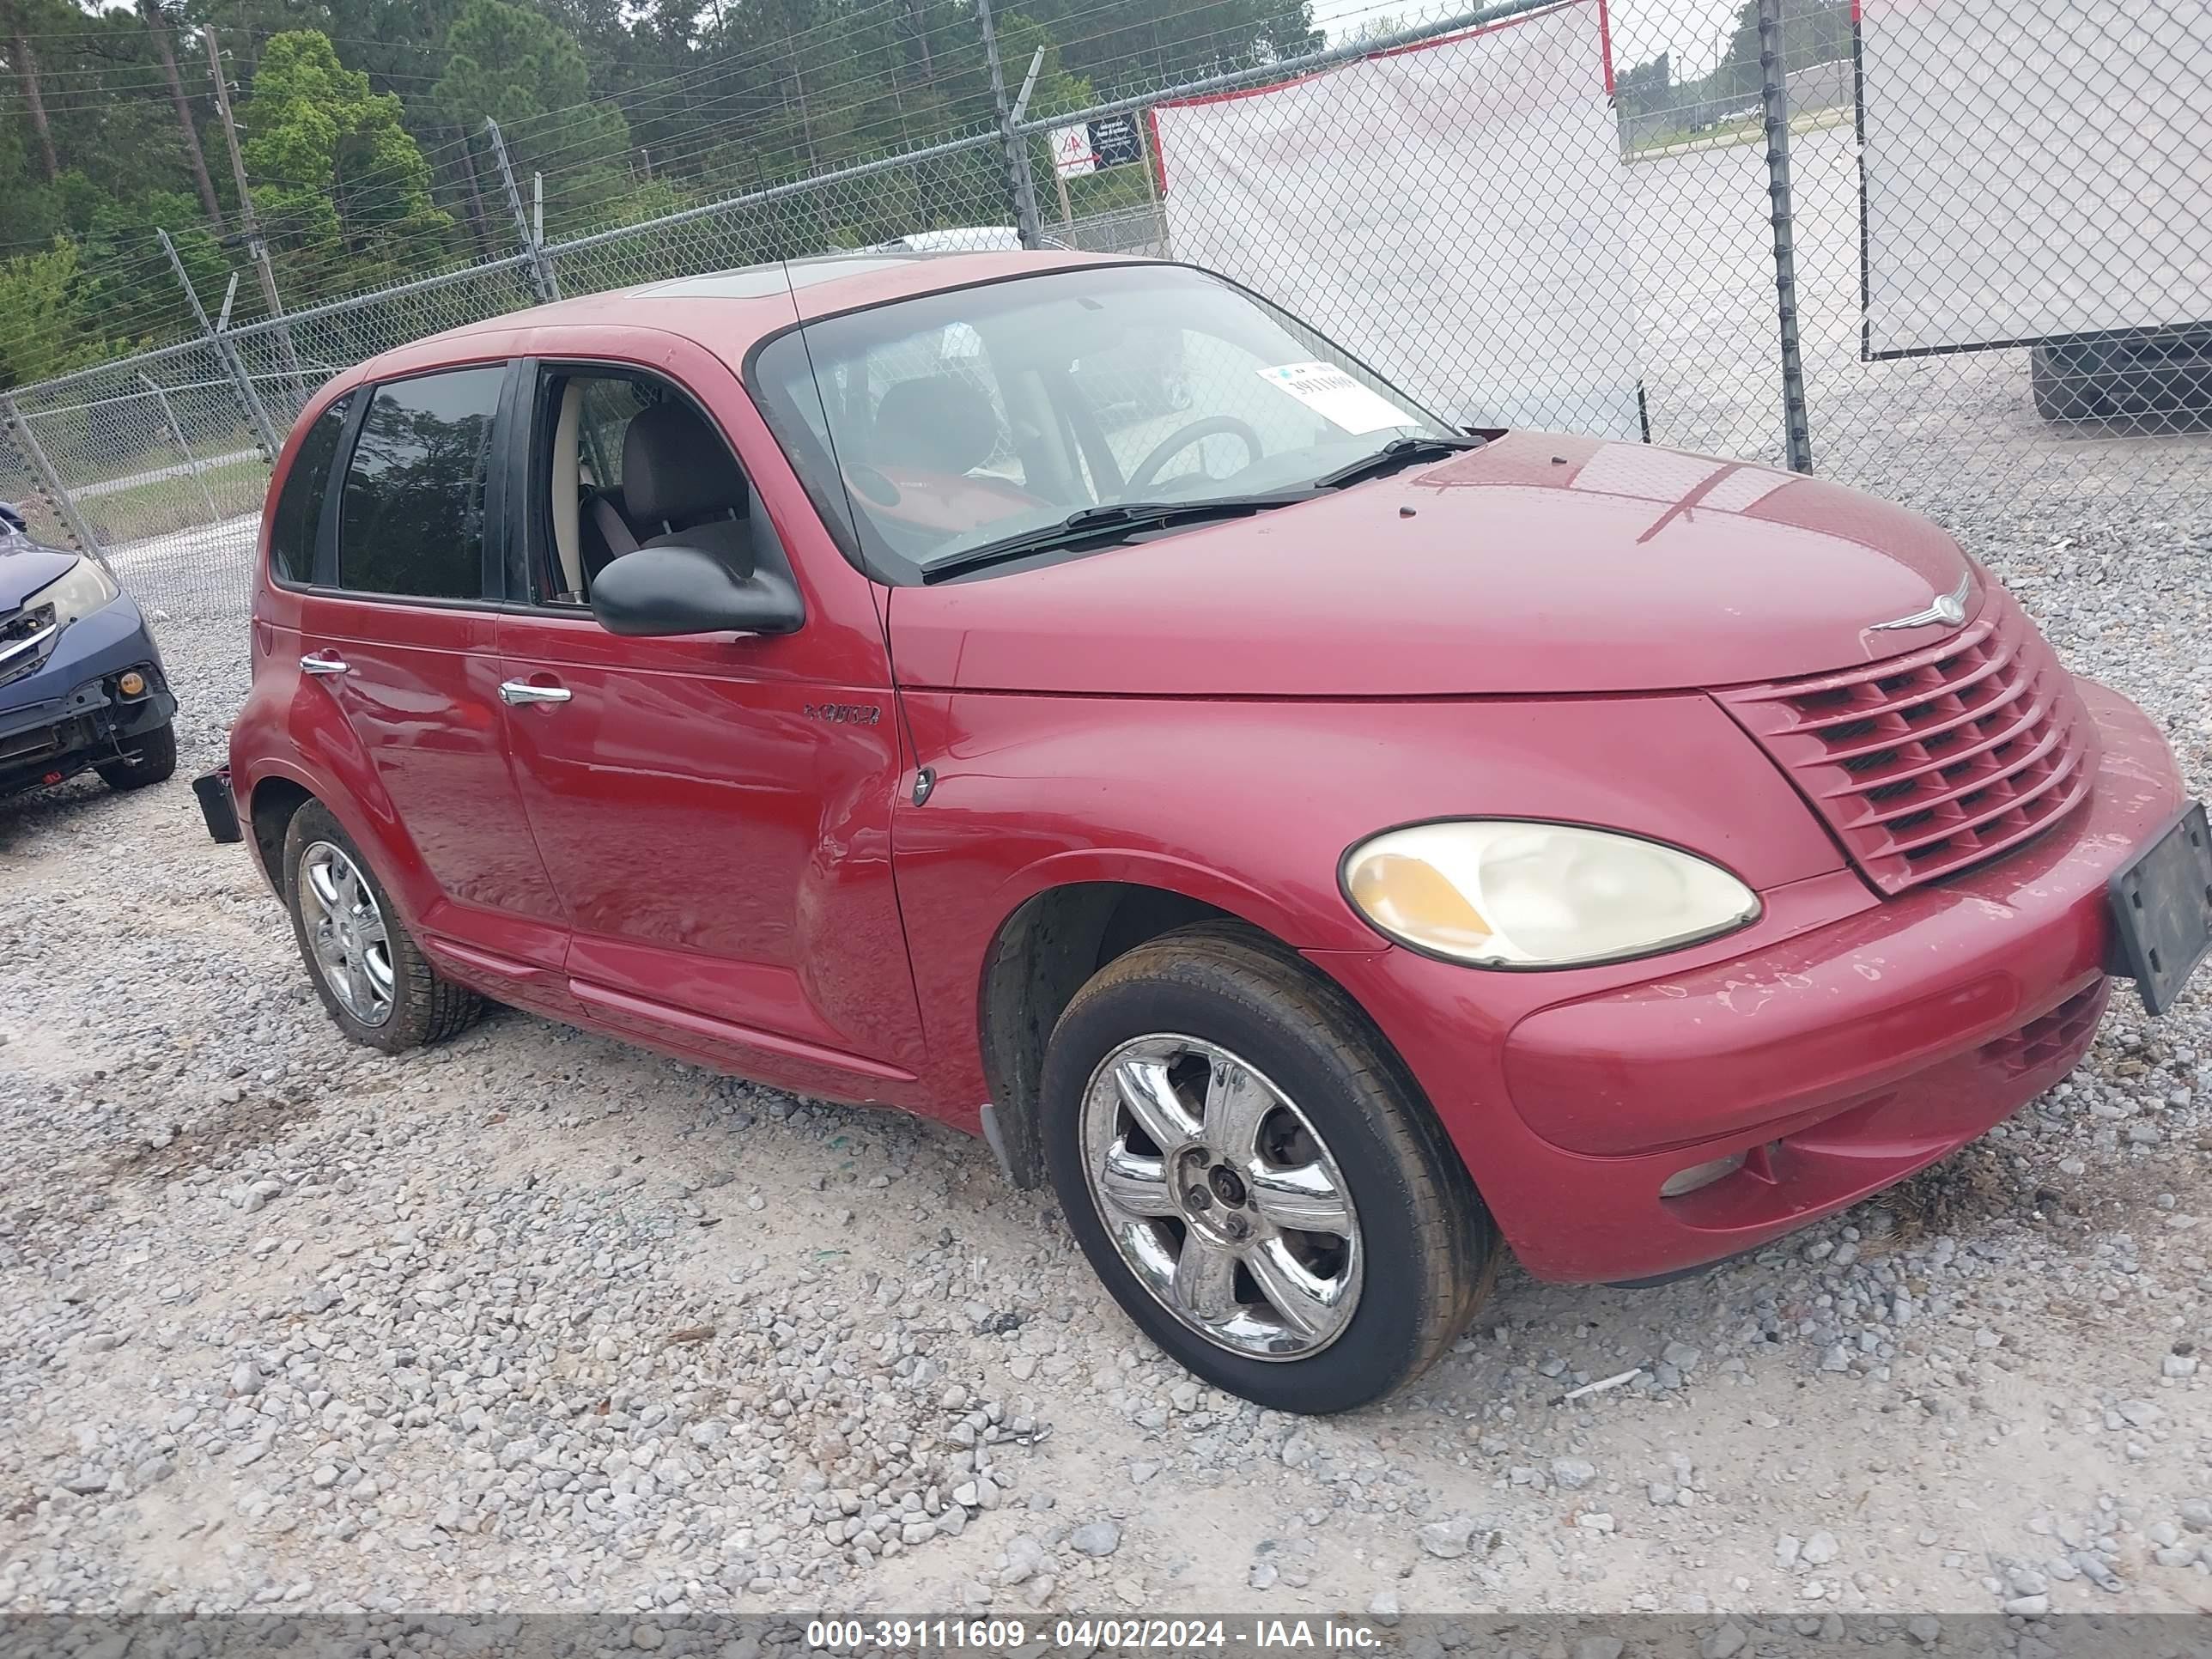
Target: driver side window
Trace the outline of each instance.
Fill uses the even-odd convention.
[[[751,485],[727,440],[706,414],[678,388],[640,369],[549,367],[541,370],[538,399],[528,588],[543,605],[588,605],[592,582],[609,562],[641,547],[673,544],[702,549],[740,572],[753,568],[755,524],[766,525]]]

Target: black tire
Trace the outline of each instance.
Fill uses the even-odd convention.
[[[103,781],[114,791],[126,792],[167,781],[174,773],[177,763],[177,749],[173,724],[167,723],[122,742],[123,757],[97,764],[94,769]]]
[[[2115,412],[2109,393],[2111,376],[2099,374],[2080,357],[2059,348],[2044,345],[2031,349],[2031,386],[2038,414],[2047,422],[2063,423],[2108,418]]]
[[[1416,1377],[1449,1349],[1486,1293],[1502,1253],[1487,1210],[1411,1078],[1349,996],[1291,953],[1249,927],[1211,921],[1177,929],[1116,958],[1081,988],[1061,1015],[1049,1041],[1041,1083],[1043,1139],[1050,1177],[1073,1233],[1101,1279],[1129,1316],[1178,1362],[1205,1381],[1267,1407],[1310,1415],[1346,1411],[1380,1398]],[[1350,1321],[1328,1345],[1299,1358],[1277,1359],[1242,1355],[1199,1334],[1162,1304],[1129,1267],[1103,1219],[1085,1172],[1080,1107],[1092,1073],[1121,1044],[1151,1033],[1176,1033],[1217,1045],[1265,1074],[1304,1115],[1334,1159],[1352,1198],[1367,1270]]]
[[[350,1040],[391,1054],[448,1039],[470,1025],[483,1006],[477,994],[440,975],[424,958],[374,868],[325,805],[310,799],[294,814],[285,831],[282,864],[284,896],[304,968],[331,1018]],[[380,1024],[369,1024],[356,1016],[337,998],[310,942],[309,900],[302,890],[301,866],[305,852],[317,842],[326,842],[342,850],[357,870],[379,908],[388,939],[392,979],[390,1013]]]

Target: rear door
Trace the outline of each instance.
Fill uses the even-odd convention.
[[[529,441],[516,446],[526,533],[520,561],[536,603],[510,607],[501,621],[502,677],[521,701],[507,711],[517,766],[535,837],[573,922],[569,992],[596,1021],[763,1080],[843,1099],[914,1103],[921,1028],[890,868],[890,800],[902,782],[896,711],[880,628],[865,580],[837,557],[827,586],[789,547],[793,531],[826,538],[732,373],[698,352],[690,390],[645,368],[608,362],[538,364]],[[577,495],[595,496],[613,481],[595,472],[580,422],[561,414],[573,384],[581,409],[635,408],[672,398],[689,404],[732,446],[731,501],[701,516],[745,518],[755,557],[787,568],[808,603],[805,624],[785,637],[619,638],[600,628],[576,587],[596,560],[574,556]],[[604,465],[620,466],[623,433],[596,434]],[[633,510],[642,498],[634,479],[622,480]],[[623,394],[595,380],[628,376]]]
[[[356,392],[332,512],[325,514],[314,585],[301,596],[301,694],[331,696],[359,743],[404,843],[410,845],[438,895],[417,928],[461,945],[470,976],[529,1002],[532,982],[558,969],[566,950],[566,915],[532,840],[506,747],[497,635],[506,472],[496,465],[510,366],[497,362],[410,377]]]

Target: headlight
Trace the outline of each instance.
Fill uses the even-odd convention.
[[[56,625],[64,625],[100,609],[118,597],[121,590],[95,560],[81,556],[62,577],[30,596],[25,609],[52,605]]]
[[[1536,821],[1468,820],[1427,823],[1382,833],[1352,848],[1342,863],[1343,886],[1352,904],[1383,934],[1418,950],[1484,968],[1548,968],[1641,957],[1731,931],[1760,914],[1757,896],[1732,874],[1688,853],[1629,836]]]

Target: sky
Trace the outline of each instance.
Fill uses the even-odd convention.
[[[1694,79],[1708,72],[1718,59],[1727,30],[1740,9],[1740,0],[1609,0],[1608,13],[1617,69],[1669,51],[1675,80]],[[1474,6],[1450,0],[1315,0],[1313,13],[1317,26],[1326,30],[1332,44],[1341,42],[1364,28],[1380,33],[1421,24]]]

